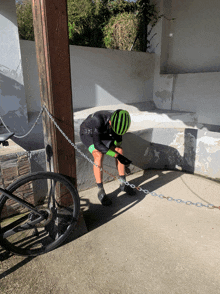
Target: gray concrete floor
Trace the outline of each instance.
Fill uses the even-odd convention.
[[[31,259],[18,256],[10,256],[6,259],[2,258],[0,275],[1,279],[0,286],[1,293],[44,293],[113,294],[153,293],[160,294],[195,294],[220,293],[220,238],[219,229],[220,213],[219,209],[198,208],[193,205],[181,204],[138,192],[136,196],[131,197],[118,190],[118,180],[105,184],[106,191],[113,202],[112,207],[104,207],[99,204],[96,194],[96,188],[80,192],[81,204],[88,232],[47,254]],[[211,203],[220,206],[219,186],[220,184],[197,176],[175,171],[151,170],[130,175],[127,179],[132,183],[150,191],[180,199],[206,204]]]

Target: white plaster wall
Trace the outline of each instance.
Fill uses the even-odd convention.
[[[99,106],[100,105],[104,105],[126,103],[145,102],[151,100],[152,102],[153,92],[154,60],[154,54],[105,49],[76,46],[70,46],[72,83],[74,108]]]
[[[21,60],[19,42],[18,30],[17,25],[17,18],[15,8],[15,0],[1,0],[0,3],[0,44],[1,42],[0,51],[0,60],[1,70],[4,74],[9,76],[17,80],[18,82],[23,83],[23,79],[21,67]]]
[[[172,110],[178,110],[196,112],[197,117],[199,123],[204,123],[211,124],[220,125],[220,118],[219,114],[220,104],[220,73],[196,73],[192,74],[180,74],[176,75],[174,79],[173,94],[173,101]]]
[[[8,127],[15,131],[21,132],[20,127],[21,126],[27,123],[27,112],[25,92],[21,58],[19,40],[17,25],[17,19],[14,0],[1,0],[0,3],[0,114],[3,118]]]
[[[166,62],[168,58],[168,51],[169,45],[165,36],[167,36],[169,31],[170,21],[163,17],[159,19],[156,25],[151,31],[151,33],[148,38],[150,42],[148,51],[154,53],[155,53],[154,90],[153,88],[153,100],[157,108],[167,110],[171,110],[172,106],[173,92],[173,75],[169,74],[163,74],[162,68],[164,67]],[[170,16],[170,8],[169,10],[171,0],[156,0],[151,2],[156,4],[158,10],[160,15],[165,15],[168,19]],[[149,30],[151,28],[149,25]]]
[[[204,0],[200,1],[194,0],[189,1],[171,0],[156,0],[157,6],[161,14],[165,14],[167,18],[176,17],[176,21],[172,22],[164,18],[160,19],[157,24],[153,29],[149,39],[152,38],[149,51],[155,53],[155,68],[153,98],[154,103],[158,108],[166,110],[174,110],[195,112],[198,123],[220,125],[219,115],[220,99],[220,72],[205,72],[220,69],[218,58],[220,58],[220,37],[217,31],[220,21],[215,11],[219,12],[220,5],[220,1],[211,0],[211,1]],[[200,70],[202,73],[195,73]]]
[[[165,72],[168,73],[182,73],[205,72],[215,72],[220,70],[220,36],[219,32],[220,22],[220,0],[166,0],[165,2],[170,5],[170,17],[175,19],[175,21],[170,23],[169,29],[163,37],[167,39],[168,45],[168,49]]]
[[[126,103],[134,103],[152,101],[153,93],[154,59],[154,54],[114,50],[75,46],[70,45],[70,51],[71,73],[72,84],[73,102],[73,108],[86,108],[90,107],[108,105]],[[38,111],[40,108],[40,96],[35,46],[35,42],[20,40],[21,46],[21,51],[24,70],[24,76],[26,92],[28,99],[27,103],[28,107],[28,111]]]
[[[27,108],[28,112],[38,112],[41,107],[40,89],[39,85],[38,68],[36,58],[35,42],[31,41],[24,40],[20,40],[21,55],[22,57],[23,71],[25,87],[26,95],[27,99]]]

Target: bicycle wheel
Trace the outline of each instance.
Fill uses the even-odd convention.
[[[59,246],[69,235],[73,230],[78,220],[80,207],[78,192],[70,181],[64,176],[50,172],[37,172],[20,178],[9,186],[7,190],[30,205],[29,208],[1,194],[0,199],[0,244],[7,250],[22,255],[29,255],[33,256],[45,253]],[[43,215],[43,219],[39,220],[39,214],[30,210],[30,206]]]

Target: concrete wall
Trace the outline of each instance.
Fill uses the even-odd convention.
[[[205,73],[183,74],[174,75],[173,80],[173,94],[172,109],[175,110],[190,111],[196,113],[198,123],[204,123],[209,124],[220,125],[220,118],[219,114],[220,104],[220,71],[215,73]]]
[[[31,41],[28,41],[20,40],[20,46],[22,59],[23,67],[23,71],[25,87],[27,99],[27,108],[28,112],[38,112],[41,107],[40,90],[39,84],[38,69],[36,57],[35,42]]]
[[[132,103],[152,101],[153,93],[154,54],[133,52],[75,46],[70,45],[71,74],[73,97],[73,108],[87,108],[97,106],[125,103]],[[24,69],[24,76],[26,92],[28,99],[28,111],[34,112],[40,110],[40,96],[37,69],[35,46],[35,42],[20,40],[21,51]]]
[[[25,92],[22,67],[22,62],[21,58],[19,40],[17,24],[17,19],[14,0],[1,0],[0,3],[0,73],[0,115],[4,117],[4,120],[7,125],[18,133],[22,133],[22,126],[27,123],[27,112]]]
[[[151,33],[156,34],[152,40],[150,49],[153,54],[70,46],[73,96],[73,108],[88,108],[96,106],[117,105],[124,103],[152,102],[152,96],[157,107],[163,109],[192,112],[196,112],[195,123],[220,124],[219,115],[220,72],[192,73],[181,73],[173,72],[169,74],[163,74],[166,70],[170,61],[170,44],[168,40],[172,23],[163,17]],[[220,141],[219,134],[191,129],[160,129],[154,128],[148,130],[146,125],[143,130],[135,133],[126,135],[124,143],[125,155],[132,159],[136,168],[178,168],[219,179],[219,166],[218,162]],[[6,102],[4,106],[4,111],[10,114],[9,121],[16,122],[13,118],[12,113],[23,119],[29,113],[39,111],[40,107],[40,99],[34,41],[21,41],[21,55],[20,54],[18,35],[15,16],[14,3],[4,0],[1,12],[0,30],[4,45],[0,47],[1,73],[1,100]],[[91,163],[87,163],[77,155],[77,175],[80,187],[89,188],[94,182]],[[161,13],[165,13],[167,17],[173,16],[171,7],[176,3],[180,4],[179,0],[157,0]],[[42,151],[40,155],[33,153],[31,164],[33,170],[43,169],[45,160]],[[106,157],[106,164],[113,167],[114,163],[111,158]],[[211,15],[213,2],[211,0],[207,15]],[[185,2],[191,14],[189,2]],[[79,144],[80,148],[88,153],[83,146]],[[24,74],[24,79],[21,64],[21,56]],[[139,153],[136,152],[136,146],[139,146]],[[12,39],[7,39],[9,35],[13,35]],[[15,61],[20,62],[15,68]],[[18,111],[24,109],[24,114]],[[11,48],[16,48],[12,53]],[[25,94],[27,98],[28,102],[25,101]],[[178,51],[178,47],[173,47]]]
[[[178,170],[193,173],[216,180],[220,180],[220,173],[219,164],[220,152],[219,148],[220,142],[220,134],[211,132],[204,130],[191,129],[155,128],[149,128],[125,134],[122,145],[125,156],[132,160],[131,171],[133,173],[143,169],[163,169]],[[19,176],[26,173],[46,170],[46,166],[45,149],[28,152],[27,151],[0,156],[1,168],[1,186],[6,186]],[[79,191],[87,189],[96,186],[93,171],[93,165],[84,158],[76,151],[77,187]],[[115,159],[105,155],[104,162],[104,168],[114,176],[118,176],[115,164]],[[92,160],[92,156],[83,144],[79,142],[76,146]],[[114,178],[104,172],[104,183],[112,180]]]
[[[219,29],[220,21],[219,17],[220,9],[220,2],[217,0],[183,0],[153,0],[161,14],[166,15],[158,23],[153,30],[149,39],[156,33],[157,35],[152,39],[150,51],[160,55],[160,74],[166,74],[192,73],[203,72],[216,72],[220,71],[220,40]],[[174,18],[176,20],[170,20]]]
[[[173,97],[172,93],[173,87],[173,75],[161,73],[161,68],[165,67],[164,66],[164,62],[168,59],[168,43],[165,37],[169,34],[169,30],[170,22],[163,17],[158,22],[155,27],[151,30],[151,34],[149,36],[149,40],[150,42],[148,51],[154,53],[155,53],[154,90],[153,88],[153,100],[156,106],[160,109],[164,109],[171,110],[172,106],[172,101]],[[169,19],[170,13],[169,4],[168,0],[156,0],[152,2],[155,3],[160,14],[165,14]]]
[[[131,171],[133,173],[143,169],[145,170],[154,168],[159,169],[163,169],[178,170],[196,174],[216,180],[220,180],[219,160],[220,152],[218,147],[220,144],[220,135],[217,133],[209,132],[205,130],[187,129],[161,129],[147,129],[131,133],[127,133],[124,137],[122,145],[125,156],[132,160]],[[79,191],[87,189],[96,186],[93,171],[93,165],[84,158],[77,152],[76,153],[77,187]],[[43,170],[45,167],[45,154],[44,150],[38,150],[31,153],[31,171]],[[115,167],[115,159],[105,155],[104,162],[104,168],[114,176],[119,176]],[[82,143],[77,143],[77,147],[92,160],[92,156]],[[104,183],[114,179],[104,172]]]
[[[168,27],[167,34],[163,36],[165,41],[168,43],[168,57],[163,66],[163,73],[182,73],[205,72],[213,72],[220,71],[220,36],[219,32],[220,20],[219,16],[220,12],[220,0],[169,0],[165,1],[170,11],[169,16],[171,18],[175,18],[175,21],[166,24]]]
[[[217,13],[220,9],[220,1],[194,0],[181,1],[179,0],[157,0],[156,2],[161,14],[165,14],[168,19],[175,17],[176,21],[170,21],[165,18],[160,19],[158,23],[153,29],[149,39],[152,39],[149,51],[155,53],[155,68],[154,83],[153,100],[159,109],[186,111],[195,112],[197,123],[216,125],[220,125],[219,113],[220,101],[219,97],[220,93],[220,75],[219,71],[220,51],[219,47],[220,43],[220,37],[217,31],[220,20]]]
[[[154,60],[154,54],[135,52],[105,49],[74,46],[70,46],[72,82],[74,107],[78,108],[83,107],[91,107],[103,105],[107,105],[125,103],[145,102],[146,101],[152,100],[153,88]]]
[[[220,125],[219,108],[220,110],[220,73],[218,72],[212,73],[199,73],[166,75],[160,74],[155,74],[154,95],[154,102],[158,108],[163,109],[177,111],[195,112],[195,125],[199,126],[201,124]]]
[[[218,109],[219,105],[219,73],[187,74],[178,73],[171,71],[171,74],[166,74],[169,63],[173,66],[179,59],[182,66],[186,66],[189,59],[191,68],[183,68],[179,71],[184,73],[186,69],[195,72],[198,68],[196,62],[202,63],[200,59],[194,59],[195,49],[191,43],[187,48],[187,60],[178,52],[184,52],[177,46],[183,35],[180,30],[187,30],[188,34],[184,37],[191,38],[191,27],[186,24],[191,16],[194,24],[199,21],[198,17],[204,16],[205,10],[201,8],[197,0],[182,2],[178,0],[156,0],[161,13],[165,14],[167,18],[176,17],[175,21],[171,22],[165,18],[161,19],[153,30],[150,51],[155,54],[131,52],[75,46],[70,46],[72,86],[73,92],[73,105],[74,109],[125,103],[135,103],[153,101],[159,109],[186,111],[191,111],[196,113],[198,123],[219,125]],[[7,123],[13,130],[21,126],[26,130],[23,123],[17,123],[13,116],[17,115],[20,119],[27,118],[27,114],[39,111],[41,105],[39,88],[38,75],[34,42],[20,40],[23,71],[20,67],[21,79],[23,80],[19,82],[11,78],[14,73],[18,76],[15,69],[10,69],[6,75],[7,67],[2,63],[1,67],[4,76],[1,75],[1,93],[2,111],[6,119],[8,115]],[[15,66],[13,58],[17,55],[17,59],[21,64],[14,1],[2,1],[5,13],[2,17],[13,29],[10,35],[14,34],[12,46],[5,48],[1,46],[8,55],[6,61]],[[219,4],[211,1],[208,9],[205,4],[207,15],[203,23],[210,19],[212,25],[211,15],[214,7],[218,10]],[[210,42],[210,51],[206,58],[206,70],[210,69],[211,61],[216,60],[211,51],[216,45]],[[193,17],[196,5],[199,7],[199,16]],[[24,115],[20,115],[20,105],[22,105]],[[201,28],[195,25],[193,32]],[[12,54],[11,48],[17,48]],[[198,38],[200,38],[200,34],[194,33]],[[207,48],[207,44],[203,41],[203,45]],[[212,18],[216,19],[216,12]],[[218,35],[215,40],[218,44]],[[3,26],[0,31],[4,32]],[[214,28],[213,33],[217,32]]]

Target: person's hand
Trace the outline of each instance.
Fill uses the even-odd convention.
[[[125,164],[123,165],[129,166],[132,162],[132,161],[123,156],[124,155],[118,154],[116,158],[121,162],[119,163]]]

